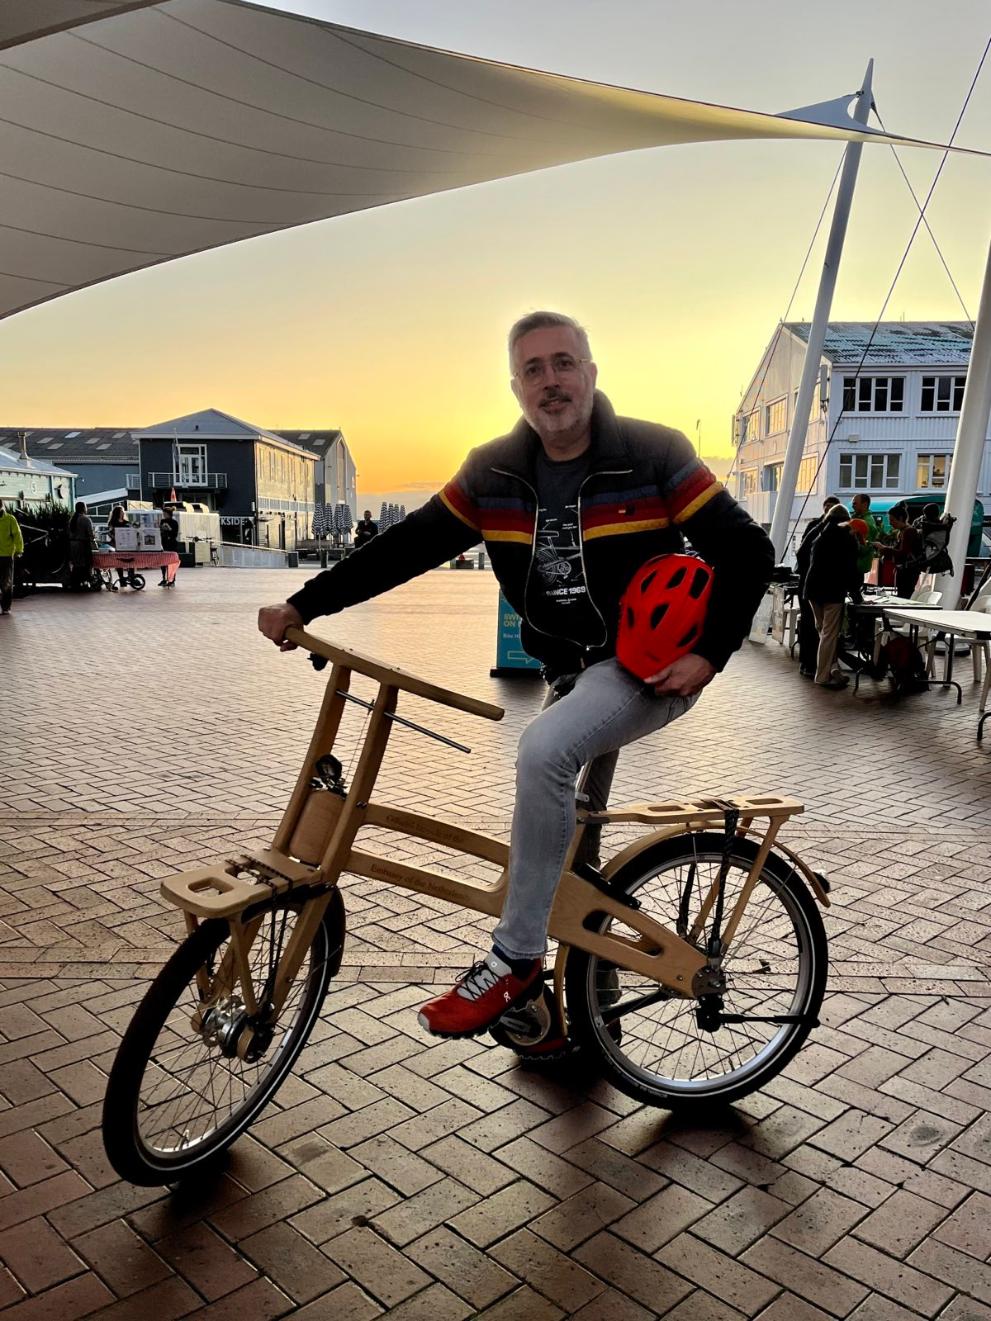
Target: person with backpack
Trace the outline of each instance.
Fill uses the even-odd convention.
[[[862,599],[862,576],[858,567],[860,543],[850,528],[850,515],[845,506],[838,504],[830,509],[812,548],[811,559],[806,588],[819,636],[815,681],[817,685],[833,690],[845,687],[850,682],[840,670],[837,659],[837,651],[846,598],[848,594],[858,604]]]

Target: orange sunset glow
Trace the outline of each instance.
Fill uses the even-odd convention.
[[[141,426],[212,406],[270,428],[341,427],[357,463],[359,502],[387,493],[429,494],[456,469],[467,449],[511,427],[518,414],[509,387],[504,334],[515,317],[540,306],[567,311],[588,326],[602,386],[620,412],[677,425],[722,469],[731,455],[731,416],[788,301],[843,147],[821,142],[736,142],[649,150],[571,165],[318,223],[159,266],[29,310],[0,324],[0,392],[3,426]],[[987,39],[987,5],[966,0],[943,11],[917,0],[883,0],[868,7],[841,0],[827,11],[791,2],[579,3],[402,3],[288,0],[272,6],[496,59],[697,99],[774,112],[855,92],[869,57],[875,57],[875,97],[889,130],[946,142]],[[832,317],[875,319],[918,213],[889,147],[867,146],[863,158]],[[949,159],[927,215],[971,317],[976,309],[991,226],[991,160],[962,156]],[[885,316],[963,319],[964,312],[924,230],[917,239]],[[985,71],[958,134],[960,145],[991,148],[991,74]],[[825,235],[821,232],[789,316],[811,318]],[[922,198],[941,159],[937,152],[904,149],[899,157]]]

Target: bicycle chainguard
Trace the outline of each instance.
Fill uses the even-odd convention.
[[[596,889],[622,905],[635,911],[641,909],[641,902],[633,896],[613,887],[602,873],[596,868],[587,863],[576,863],[572,869],[575,874],[592,885]]]

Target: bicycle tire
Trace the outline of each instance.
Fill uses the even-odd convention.
[[[346,919],[341,893],[335,886],[302,970],[307,969],[301,1001],[277,1046],[266,1053],[267,1068],[224,1122],[191,1144],[174,1149],[153,1146],[141,1131],[142,1084],[158,1043],[163,1040],[162,1053],[175,1048],[167,1039],[183,1032],[197,1051],[204,1051],[204,1068],[209,1068],[209,1044],[188,1029],[189,1015],[199,1002],[191,995],[180,1009],[182,995],[195,988],[196,974],[229,939],[229,923],[221,918],[205,921],[179,945],[147,990],[123,1037],[109,1075],[102,1113],[103,1142],[109,1161],[121,1178],[144,1187],[181,1181],[212,1163],[248,1129],[288,1076],[317,1021],[331,978],[339,971],[345,937]],[[247,916],[282,920],[281,914],[298,913],[312,893],[299,892],[259,904]],[[193,1096],[195,1062],[180,1071],[190,1075],[188,1090]],[[160,1060],[154,1059],[155,1071],[172,1076]],[[181,1115],[167,1131],[179,1131],[177,1125],[186,1121]],[[223,1058],[218,1047],[213,1058]],[[200,1099],[206,1084],[200,1083]]]
[[[751,1012],[799,1015],[801,1021],[777,1025],[764,1046],[740,1066],[696,1080],[657,1073],[632,1057],[635,1051],[663,1050],[657,1034],[665,1026],[679,1060],[686,1055],[702,1066],[721,1048],[712,1045],[720,1032],[738,1060],[752,1042],[743,1042],[743,1025],[721,1026],[716,1033],[707,1033],[695,1019],[696,1000],[673,995],[657,1005],[670,1008],[669,1023],[614,1018],[607,1024],[594,992],[598,957],[571,947],[565,971],[566,996],[572,1031],[579,1044],[596,1056],[603,1075],[621,1091],[642,1102],[673,1110],[725,1105],[759,1089],[784,1069],[801,1047],[816,1022],[824,994],[828,964],[828,945],[822,919],[812,896],[787,862],[773,853],[768,856],[727,958],[727,1001],[737,994],[741,1009],[752,999]],[[609,880],[613,888],[629,895],[644,891],[651,881],[669,872],[668,891],[675,873],[703,862],[714,876],[722,857],[723,835],[697,832],[664,840],[628,862]],[[787,966],[788,924],[796,941],[797,957],[793,958],[796,986],[783,1000],[768,1006],[760,997],[775,992],[767,983],[772,952],[782,968]],[[759,846],[752,838],[736,837],[731,855],[729,880],[749,873]],[[767,949],[756,970],[740,968],[738,983],[734,983],[733,961],[740,958],[749,932]],[[663,912],[640,895],[644,911],[673,929],[678,909]],[[745,925],[756,920],[757,904],[771,897],[776,909],[754,928]],[[614,1022],[621,1022],[625,1031],[619,1041],[608,1032]],[[637,974],[622,973],[625,991],[637,982]],[[606,930],[613,920],[604,916],[595,929]],[[642,991],[658,985],[641,977]],[[733,910],[727,893],[726,916]],[[734,1012],[738,1005],[728,1002],[727,1011]],[[743,984],[753,978],[754,989]],[[697,944],[704,950],[704,934]],[[679,1035],[687,1044],[678,1047]]]

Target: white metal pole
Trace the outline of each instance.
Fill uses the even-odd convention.
[[[967,375],[965,389],[952,458],[945,510],[957,519],[950,533],[948,549],[953,563],[953,573],[939,575],[937,584],[943,594],[942,606],[949,609],[955,608],[961,593],[963,572],[991,409],[991,248],[988,257]]]
[[[770,534],[777,560],[781,561],[786,548],[798,474],[805,446],[814,390],[818,379],[823,348],[862,149],[862,143],[850,142],[845,150],[844,163],[826,249],[823,267],[795,409],[773,513]],[[859,93],[853,117],[859,123],[866,125],[872,103],[871,91],[873,64],[872,59],[868,65],[862,89]]]

